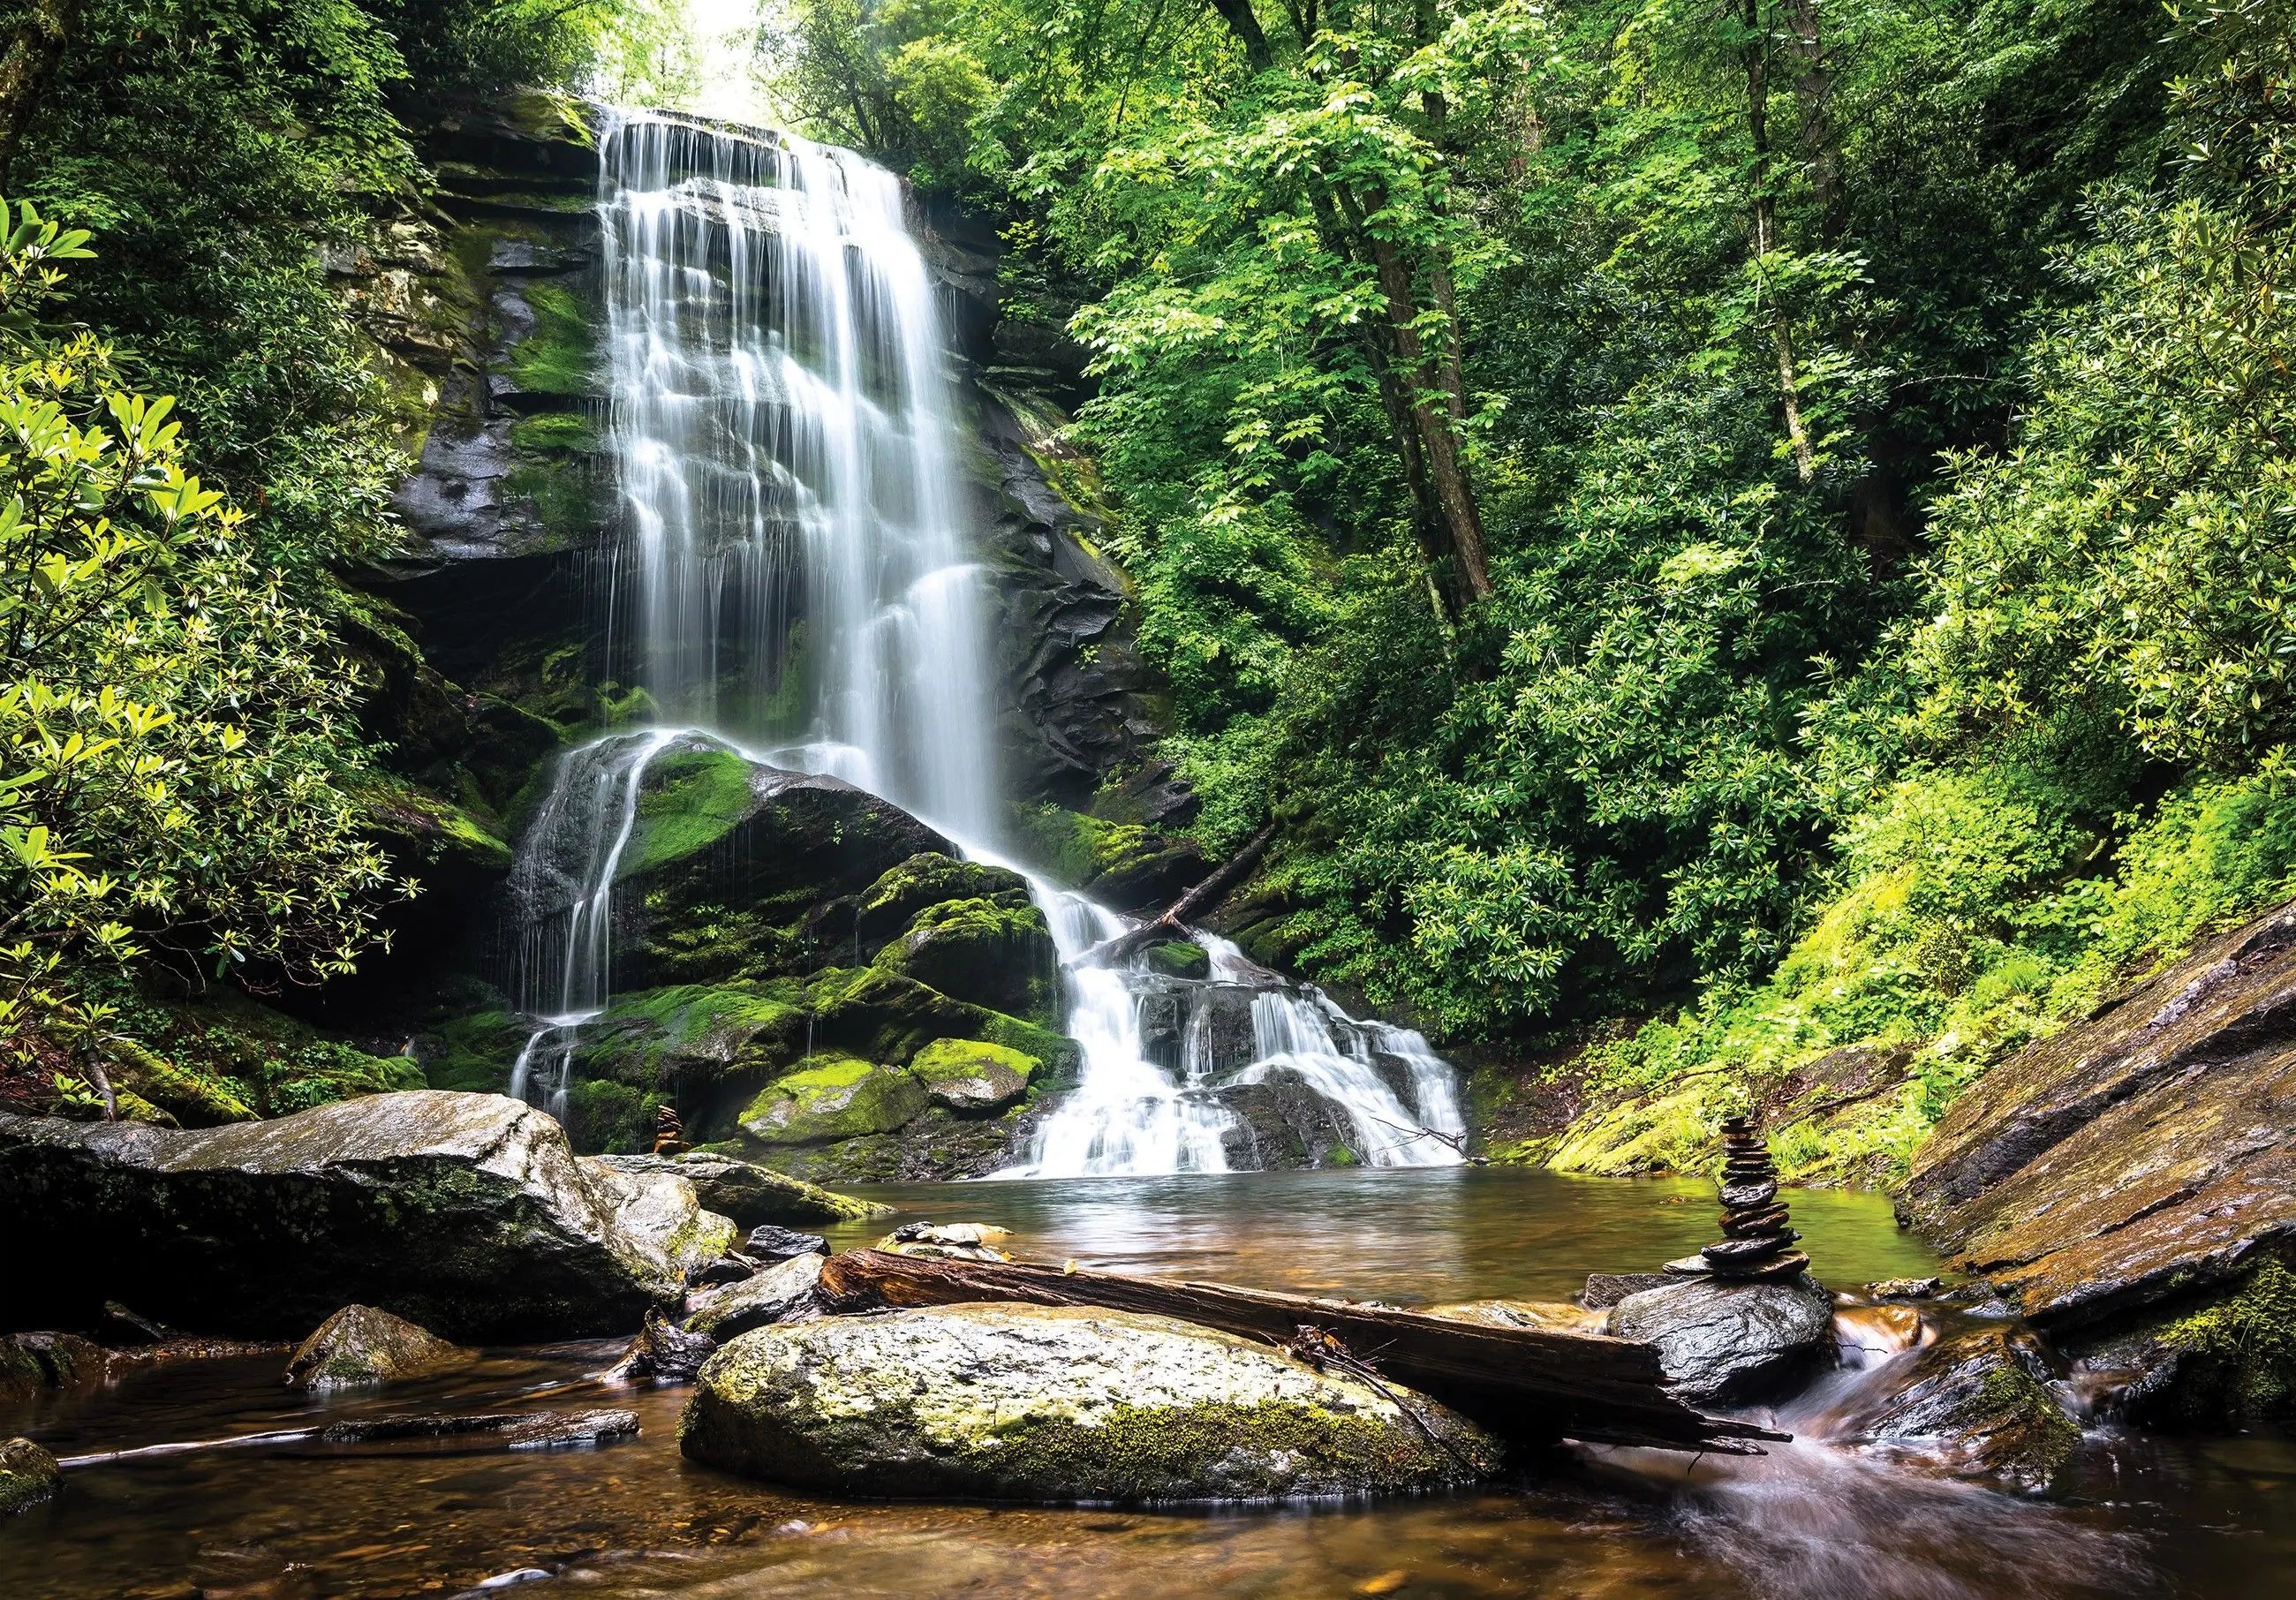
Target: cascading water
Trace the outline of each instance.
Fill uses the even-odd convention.
[[[999,856],[995,717],[981,571],[968,548],[950,378],[930,273],[906,222],[900,180],[849,152],[671,115],[625,114],[603,129],[600,199],[612,389],[611,435],[631,544],[628,661],[660,718],[778,765],[836,775],[910,809],[984,860]],[[1332,1106],[1358,1159],[1379,1167],[1456,1162],[1461,1124],[1450,1072],[1415,1034],[1355,1022],[1315,990],[1297,990],[1211,939],[1212,978],[1196,984],[1083,959],[1124,927],[1107,909],[1032,879],[1068,975],[1068,1030],[1083,1048],[1081,1083],[1039,1126],[1020,1175],[1216,1172],[1258,1164],[1246,1120],[1222,1097],[1287,1074]],[[634,826],[646,766],[681,729],[608,736],[570,754],[523,845],[514,888],[526,923],[516,992],[537,1025],[513,1071],[512,1090],[563,1111],[567,1071],[582,1028],[610,999],[613,877]],[[1242,998],[1251,1008],[1251,1047],[1214,1048],[1213,1012]],[[1143,1007],[1185,1003],[1188,1019],[1176,1046],[1144,1037]]]

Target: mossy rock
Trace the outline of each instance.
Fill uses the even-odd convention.
[[[1188,940],[1164,940],[1149,945],[1141,953],[1148,970],[1173,978],[1199,981],[1208,979],[1210,972],[1210,954],[1201,947]]]
[[[968,898],[933,905],[920,912],[906,931],[879,952],[874,964],[914,979],[949,997],[1004,1013],[1048,1022],[1054,1019],[1059,960],[1042,912],[1024,901],[1015,907],[988,898]]]
[[[62,1494],[63,1488],[63,1473],[55,1457],[32,1440],[20,1437],[0,1441],[0,1517],[10,1516]]]
[[[929,1103],[925,1087],[907,1071],[852,1056],[836,1055],[813,1057],[812,1064],[775,1081],[750,1104],[739,1119],[746,1136],[765,1145],[813,1145],[896,1132],[923,1112]]]
[[[917,854],[887,870],[855,899],[849,912],[849,927],[824,926],[821,936],[831,940],[849,936],[857,947],[874,949],[909,928],[922,912],[946,901],[985,898],[1009,905],[1012,895],[1024,904],[1028,901],[1027,880],[1008,869],[928,852]]]
[[[681,1450],[703,1464],[796,1488],[874,1496],[1140,1504],[1267,1500],[1422,1491],[1471,1481],[1497,1469],[1500,1451],[1492,1440],[1433,1401],[1311,1369],[1259,1344],[1168,1319],[1085,1309],[983,1304],[760,1328],[734,1340],[707,1362],[679,1425]]]
[[[644,1087],[668,1083],[704,1084],[751,1071],[779,1071],[794,1063],[804,1052],[808,1019],[802,985],[794,980],[760,984],[680,985],[616,997],[576,1054],[577,1072]]]
[[[1034,854],[1057,880],[1081,887],[1095,898],[1121,912],[1164,907],[1205,876],[1210,868],[1194,841],[1159,833],[1139,825],[1111,822],[1058,807],[1046,806],[1020,813],[1019,820]]]
[[[658,1112],[667,1100],[664,1095],[619,1082],[604,1079],[578,1079],[568,1086],[565,1121],[568,1137],[578,1153],[590,1154],[614,1153],[637,1153],[650,1149],[657,1127]]]
[[[922,1082],[934,1103],[959,1114],[983,1114],[1004,1109],[1027,1094],[1031,1079],[1043,1065],[1037,1058],[1004,1046],[977,1039],[938,1039],[916,1053],[908,1070]]]
[[[761,769],[734,751],[715,747],[675,748],[655,757],[644,775],[635,827],[618,864],[618,878],[633,878],[717,846],[756,811],[758,800],[752,778]]]
[[[418,1042],[423,1073],[428,1087],[476,1093],[500,1093],[506,1088],[516,1056],[534,1030],[530,1021],[497,1008],[454,1019]]]

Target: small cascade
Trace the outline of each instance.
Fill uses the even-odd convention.
[[[565,1112],[568,1071],[582,1024],[603,1010],[611,991],[613,879],[635,827],[644,773],[654,757],[677,735],[670,730],[610,735],[570,751],[561,762],[550,792],[524,837],[508,886],[521,934],[511,978],[514,1004],[537,1023],[513,1063],[508,1092],[512,1097],[535,1101],[562,1120]]]

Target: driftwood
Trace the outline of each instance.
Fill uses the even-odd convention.
[[[832,1257],[823,1271],[816,1292],[825,1309],[843,1313],[991,1301],[1104,1309],[1173,1317],[1285,1347],[1311,1327],[1341,1341],[1350,1355],[1391,1382],[1427,1393],[1502,1436],[1528,1442],[1557,1439],[1729,1454],[1759,1454],[1751,1441],[1791,1437],[1749,1423],[1705,1415],[1666,1392],[1655,1346],[1591,1333],[1484,1325],[1385,1307],[1206,1283],[1174,1283],[1020,1262],[996,1263],[926,1259],[864,1249]]]
[[[1088,950],[1080,960],[1086,964],[1111,964],[1125,959],[1146,945],[1166,939],[1186,939],[1185,920],[1210,907],[1214,907],[1258,861],[1274,834],[1274,824],[1263,827],[1232,857],[1187,891],[1157,916]]]

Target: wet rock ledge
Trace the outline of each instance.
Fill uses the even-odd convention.
[[[501,1095],[414,1090],[336,1103],[271,1121],[186,1131],[0,1115],[0,1212],[12,1220],[0,1238],[0,1280],[8,1283],[14,1323],[93,1326],[107,1298],[128,1299],[150,1317],[203,1332],[299,1339],[347,1304],[375,1305],[457,1342],[503,1342],[629,1332],[650,1309],[677,1306],[688,1271],[723,1254],[736,1236],[734,1223],[701,1207],[693,1185],[673,1172],[628,1171],[575,1155],[562,1128],[545,1113]]]

